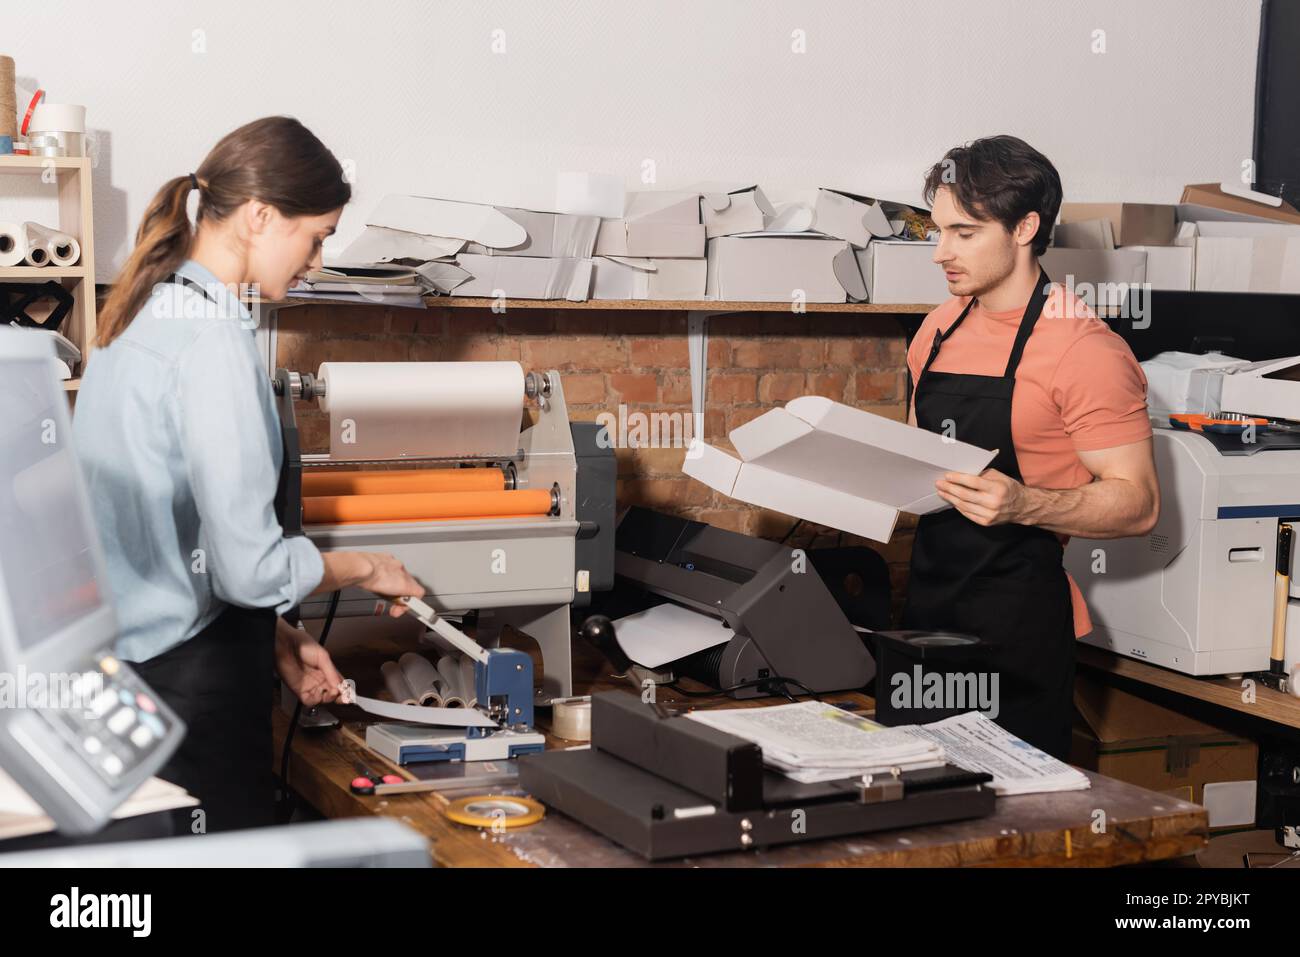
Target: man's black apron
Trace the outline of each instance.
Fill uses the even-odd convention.
[[[997,675],[997,722],[1015,735],[1064,760],[1068,752],[1071,725],[1075,643],[1070,589],[1062,561],[1063,547],[1055,534],[1037,527],[1009,523],[984,528],[952,508],[920,517],[912,553],[909,590],[902,623],[907,629],[948,630],[975,635],[994,644],[986,681]],[[973,299],[946,331],[937,329],[929,355],[913,389],[917,426],[999,453],[989,466],[1017,481],[1023,481],[1012,438],[1012,402],[1016,371],[1049,292],[1049,278],[1040,268],[1038,284],[1021,321],[1004,373],[1000,377],[930,371],[943,343],[960,326],[977,300]]]
[[[213,832],[274,824],[273,742],[271,721],[274,695],[274,651],[276,614],[273,609],[249,609],[228,605],[212,623],[183,643],[146,661],[129,664],[187,725],[185,739],[157,776],[181,786],[199,800],[203,815],[194,815],[195,808],[185,808],[172,813],[176,833]],[[189,287],[215,302],[200,283],[178,275],[173,280]]]

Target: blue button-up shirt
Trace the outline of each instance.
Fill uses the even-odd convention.
[[[254,321],[235,295],[201,264],[189,259],[178,271],[203,286],[215,303],[188,286],[163,282],[119,338],[91,354],[75,406],[74,431],[104,551],[120,632],[115,652],[125,660],[145,661],[183,642],[212,622],[228,604],[285,611],[302,601],[322,580],[323,564],[317,548],[305,537],[285,538],[273,508],[282,456],[281,434],[270,381],[255,346]]]

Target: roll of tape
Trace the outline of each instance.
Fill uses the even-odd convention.
[[[495,829],[527,826],[542,820],[545,814],[545,807],[532,798],[480,795],[457,799],[446,806],[445,815],[452,821],[469,826]]]
[[[41,102],[44,97],[44,89],[37,89],[31,96],[28,102],[20,128],[20,132],[23,136],[27,135],[32,117],[37,107]]]
[[[553,712],[552,733],[559,738],[571,741],[591,741],[591,697],[576,697],[572,698],[552,700]]]
[[[86,106],[82,105],[40,102],[33,110],[28,128],[30,132],[64,132],[85,133]]]

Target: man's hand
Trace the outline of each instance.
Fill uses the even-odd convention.
[[[935,483],[939,495],[977,525],[987,526],[1012,523],[1027,524],[1026,505],[1030,491],[1021,483],[993,469],[986,469],[980,476],[950,471]]]
[[[344,680],[334,666],[328,652],[307,632],[290,625],[282,618],[277,618],[275,655],[277,672],[288,688],[309,708],[336,700],[339,696],[339,688]]]

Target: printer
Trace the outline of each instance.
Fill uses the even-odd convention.
[[[612,447],[601,426],[569,420],[560,376],[555,370],[525,373],[516,362],[326,362],[314,373],[277,369],[273,379],[285,451],[277,507],[287,534],[305,534],[321,549],[391,552],[426,588],[425,600],[440,615],[477,614],[477,641],[485,647],[498,645],[501,628],[508,625],[533,638],[540,647],[544,670],[536,704],[572,694],[570,607],[587,605],[592,593],[612,585],[616,466]],[[294,402],[316,403],[331,419],[328,453],[302,454]],[[356,617],[381,613],[374,596],[359,589],[345,589],[335,614]],[[329,596],[315,596],[299,608],[303,618],[325,618]]]
[[[1071,539],[1065,551],[1065,565],[1084,596],[1095,628],[1083,642],[1191,675],[1222,675],[1269,670],[1276,624],[1286,632],[1284,671],[1291,673],[1300,658],[1300,589],[1295,580],[1295,549],[1279,548],[1291,523],[1300,531],[1300,436],[1283,428],[1259,431],[1244,442],[1238,433],[1155,428],[1154,451],[1161,498],[1161,515],[1155,528],[1145,536],[1108,540]],[[1285,602],[1279,592],[1279,557],[1291,576]]]
[[[635,506],[622,516],[615,538],[615,588],[596,603],[597,609],[612,618],[670,602],[729,628],[731,635],[723,642],[657,668],[632,669],[633,679],[667,682],[682,674],[745,699],[781,691],[782,682],[764,683],[767,678],[790,678],[793,691],[819,693],[863,688],[875,678],[875,661],[806,555],[784,545]]]

